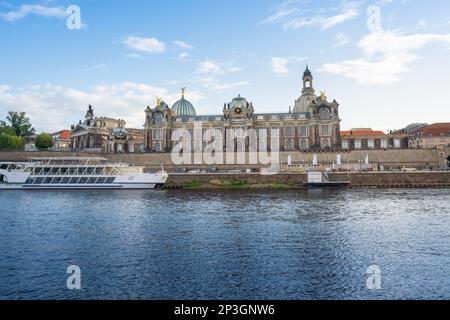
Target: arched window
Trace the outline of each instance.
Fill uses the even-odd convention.
[[[305,83],[305,87],[307,88],[311,88],[311,81],[310,80],[306,80]]]
[[[319,116],[320,120],[329,120],[330,118],[330,113],[328,109],[324,108],[321,108],[319,112]]]
[[[156,114],[154,118],[154,123],[155,125],[159,125],[162,124],[163,120],[163,116],[160,114]]]

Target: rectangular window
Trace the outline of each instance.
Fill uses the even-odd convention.
[[[154,129],[153,132],[153,139],[158,140],[162,139],[161,138],[161,129]]]
[[[368,147],[369,149],[373,149],[375,148],[375,144],[374,139],[368,139]]]
[[[308,141],[307,139],[301,139],[300,142],[300,149],[303,150],[307,150],[309,148]]]
[[[302,137],[308,137],[309,135],[308,133],[309,129],[308,131],[308,126],[300,126],[299,129],[299,136]]]
[[[215,133],[214,131],[215,139],[218,140],[222,138],[222,129],[220,128],[215,128]]]
[[[293,150],[294,150],[294,140],[292,139],[286,139],[285,142],[285,149],[290,151]]]
[[[271,128],[271,137],[269,138],[279,138],[280,134],[280,132],[279,128]]]
[[[388,143],[387,139],[381,139],[380,142],[380,147],[384,149],[388,148]]]
[[[285,136],[288,137],[294,137],[295,135],[295,128],[291,126],[287,127],[285,127]]]
[[[347,140],[342,140],[342,148],[345,149],[349,149],[349,141]]]
[[[394,148],[401,148],[401,140],[399,139],[394,139]]]
[[[323,136],[330,136],[330,126],[328,125],[321,125],[320,128],[320,135]]]
[[[360,149],[362,148],[362,144],[361,140],[356,140],[354,141],[355,149]]]
[[[267,138],[267,129],[265,128],[259,128],[258,131],[258,138],[261,140],[266,140]]]
[[[331,147],[331,144],[330,139],[326,138],[324,139],[322,139],[321,142],[321,147],[323,148],[327,148]]]

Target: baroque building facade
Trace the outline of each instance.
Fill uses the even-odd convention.
[[[83,122],[81,119],[77,125],[72,125],[70,139],[71,149],[74,151],[85,151],[105,154],[114,153],[135,153],[144,152],[144,130],[140,129],[131,129],[125,127],[126,123],[125,120],[102,117],[95,117],[93,108],[90,104]]]
[[[279,151],[299,151],[341,149],[339,106],[336,100],[328,101],[324,92],[317,96],[313,84],[314,77],[307,66],[303,76],[303,83],[301,95],[295,102],[293,110],[289,107],[289,111],[284,113],[257,113],[252,103],[239,95],[230,102],[223,105],[222,114],[212,115],[197,115],[195,108],[185,97],[184,87],[182,91],[182,97],[171,108],[159,98],[154,108],[147,107],[145,111],[145,148],[147,152],[170,152],[176,142],[172,141],[172,134],[180,129],[188,131],[192,140],[196,123],[202,122],[203,131],[214,132],[213,137],[207,138],[212,141],[219,136],[222,140],[223,146],[227,145],[230,131],[237,132],[252,129],[256,132],[258,137],[270,137],[275,134],[279,139]],[[270,151],[271,147],[269,138],[265,143]],[[246,141],[246,152],[248,146]],[[204,140],[204,144],[209,142]],[[257,141],[260,146],[261,141]]]

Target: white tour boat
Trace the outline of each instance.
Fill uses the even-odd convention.
[[[144,173],[143,167],[138,167],[123,163],[113,163],[104,158],[83,158],[76,157],[72,158],[42,158],[32,159],[28,162],[0,162],[0,189],[20,190],[43,189],[151,189],[162,188],[168,179],[168,174],[163,169],[159,172],[155,173]]]

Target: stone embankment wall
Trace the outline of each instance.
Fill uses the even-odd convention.
[[[283,173],[274,175],[246,174],[171,174],[167,183],[167,188],[212,188],[216,187],[247,188],[259,188],[263,187],[272,188],[283,188],[302,187],[307,178],[305,173]],[[328,174],[331,181],[350,181],[354,187],[377,187],[381,188],[398,187],[450,187],[450,172],[376,172],[372,173],[332,173]]]

